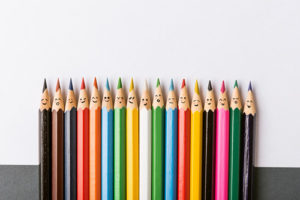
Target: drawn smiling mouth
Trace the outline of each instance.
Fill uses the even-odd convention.
[[[119,101],[119,104],[123,103],[121,102],[123,101]]]
[[[157,102],[160,102],[160,99],[157,99]]]
[[[211,105],[211,103],[208,103],[208,105]]]
[[[252,107],[248,105],[247,107],[249,108]]]
[[[146,103],[143,105],[146,106],[148,104]]]
[[[181,103],[185,103],[185,101],[181,101]]]
[[[109,100],[104,100],[105,102],[109,102]]]
[[[193,105],[197,107],[198,105],[199,104],[195,104]]]
[[[92,100],[93,103],[97,103],[97,101]]]
[[[221,103],[222,106],[226,105],[224,104],[226,103]]]
[[[56,105],[59,106],[59,102],[56,102]]]
[[[236,105],[238,102],[238,101],[234,101]]]
[[[81,103],[85,103],[85,101],[81,101]]]
[[[130,100],[129,103],[133,104],[132,100],[131,102]]]
[[[48,103],[42,103],[42,105],[46,105]]]

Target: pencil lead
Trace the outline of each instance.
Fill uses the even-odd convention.
[[[144,90],[148,90],[148,86],[147,81],[146,79],[144,82]]]
[[[158,77],[156,87],[159,87],[160,85],[160,81]]]
[[[198,82],[196,79],[195,84],[194,92],[199,95],[199,91]]]
[[[131,78],[130,86],[129,91],[130,93],[134,88],[133,78]]]
[[[248,91],[252,91],[252,85],[250,80],[249,84]]]
[[[121,89],[122,88],[122,84],[121,77],[119,77],[118,82],[117,89]]]
[[[110,90],[110,88],[108,78],[106,80],[106,88],[109,92]]]
[[[85,83],[84,78],[82,78],[81,89],[80,87],[81,91],[83,89],[85,89]]]
[[[94,79],[93,86],[97,89],[98,89],[97,80],[95,76]]]
[[[223,79],[221,89],[221,93],[224,93],[225,91],[225,84]]]
[[[56,87],[56,93],[60,88],[60,82],[58,77]]]
[[[238,83],[236,79],[235,81],[234,88],[237,87],[238,89]]]
[[[72,78],[70,78],[69,85],[69,90],[73,90]]]
[[[183,79],[182,82],[181,88],[184,88],[185,86],[185,79]]]
[[[47,88],[46,78],[44,78],[43,91],[44,92]]]
[[[172,91],[174,90],[174,87],[173,80],[172,78],[170,82],[170,86],[169,90]]]
[[[212,89],[211,80],[209,80],[208,86],[208,90],[211,91],[212,91]]]

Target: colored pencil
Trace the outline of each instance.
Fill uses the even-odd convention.
[[[139,199],[139,132],[138,109],[138,105],[133,83],[133,79],[131,79],[130,87],[129,92],[127,103],[127,117],[126,150],[126,161],[127,183],[127,200],[135,200]]]
[[[150,200],[151,198],[151,132],[152,120],[151,101],[149,92],[146,80],[145,82],[144,89],[140,100],[139,113],[139,125],[140,123],[139,130],[140,135],[139,152],[140,169],[139,180],[139,191],[140,189],[139,195],[139,199]]]
[[[66,101],[64,121],[65,122],[64,143],[64,200],[70,200],[77,199],[77,168],[76,170],[77,164],[77,137],[76,139],[77,133],[77,109],[76,100],[73,89],[72,79],[70,79],[69,88]]]
[[[83,78],[82,80],[77,110],[77,200],[84,200],[89,199],[89,105],[87,93],[85,86],[85,83]]]
[[[174,88],[173,80],[171,78],[171,81],[168,95],[166,104],[165,135],[165,171],[164,169],[165,176],[164,189],[165,187],[164,198],[166,200],[170,200],[177,199],[177,140],[178,134],[177,129],[178,123],[177,125],[178,114],[177,101],[175,93]]]
[[[164,183],[164,172],[163,174],[164,168],[164,124],[165,120],[164,116],[165,112],[163,96],[161,88],[159,79],[157,79],[156,89],[155,90],[153,103],[152,108],[152,166],[151,171],[152,169],[151,186],[152,200],[159,200],[165,198],[163,193],[164,189],[163,185]]]
[[[254,169],[255,156],[254,158],[255,152],[255,128],[256,110],[254,98],[252,90],[251,81],[249,84],[248,92],[245,104],[242,118],[242,122],[241,149],[242,149],[241,154],[241,181],[240,200],[250,200],[254,199],[253,194]]]
[[[39,178],[40,176],[39,185],[40,192],[39,196],[39,199],[43,200],[47,200],[51,199],[51,115],[51,105],[50,98],[48,92],[47,86],[46,79],[44,79],[43,91],[42,92],[41,101],[39,111],[39,135],[41,144],[40,145],[40,159]]]
[[[196,200],[200,200],[201,199],[202,179],[202,139],[203,117],[203,110],[202,103],[198,87],[198,83],[196,80],[195,84],[194,93],[192,100],[191,107],[191,145],[190,172],[190,199]]]
[[[238,87],[237,80],[235,83],[233,92],[230,105],[230,142],[229,169],[229,186],[228,184],[229,190],[229,195],[228,199],[231,200],[239,200],[239,187],[240,155],[240,145],[241,123],[241,113],[242,106]]]
[[[94,78],[93,88],[92,90],[90,102],[90,123],[89,146],[89,199],[92,200],[100,200],[101,196],[101,155],[100,150],[101,152],[101,117],[100,96],[98,91],[98,87],[96,78]]]
[[[203,141],[202,146],[203,144],[202,165],[202,200],[214,200],[215,174],[215,130],[216,126],[215,122],[216,118],[216,106],[214,94],[212,86],[210,81],[209,81],[207,94],[205,100],[203,116]]]
[[[114,188],[113,181],[113,171],[114,165],[113,154],[114,150],[113,143],[114,143],[113,136],[113,102],[110,90],[108,79],[107,78],[106,85],[104,90],[102,102],[101,119],[101,199],[105,200],[109,200],[113,199],[113,192]]]
[[[223,80],[221,89],[221,93],[218,100],[217,110],[216,127],[216,159],[215,182],[215,198],[219,200],[228,200],[228,176],[229,154],[229,110],[228,101],[224,82]]]
[[[183,79],[180,92],[178,106],[178,200],[183,200],[190,199],[190,194],[189,196],[190,190],[190,135],[191,115],[189,99],[187,89],[185,82],[185,79]]]
[[[64,103],[61,91],[59,80],[57,80],[56,90],[52,107],[52,174],[51,172],[52,178],[52,199],[59,200],[63,200],[64,196],[64,179],[63,174],[64,176],[63,169],[64,171],[63,165],[64,159],[63,161],[64,156],[63,154],[64,150],[63,148],[64,126]]]
[[[126,200],[126,101],[122,84],[120,77],[118,81],[117,91],[115,99],[114,110],[114,200]]]

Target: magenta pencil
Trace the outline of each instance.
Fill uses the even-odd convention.
[[[217,112],[216,125],[216,155],[215,178],[215,200],[228,200],[228,175],[229,171],[228,167],[229,161],[229,110],[228,101],[224,81],[222,83],[221,92],[220,96],[218,100]]]

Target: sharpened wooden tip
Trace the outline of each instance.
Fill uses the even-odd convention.
[[[81,88],[82,89],[80,90],[85,89],[85,83],[84,78],[82,78]]]
[[[56,87],[56,93],[60,88],[60,82],[58,77]]]
[[[96,76],[94,79],[93,85],[97,90],[98,88]]]
[[[224,93],[225,91],[225,84],[223,79],[221,89],[221,93]]]
[[[182,82],[181,88],[184,88],[186,84],[185,83],[185,79],[183,79]]]

